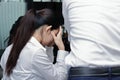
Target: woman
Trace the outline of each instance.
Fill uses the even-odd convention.
[[[30,10],[28,11],[22,19],[21,18],[20,24],[17,30],[17,32],[13,41],[13,44],[7,47],[1,59],[1,65],[3,69],[3,80],[63,80],[66,78],[67,72],[67,68],[64,63],[64,59],[67,54],[67,53],[64,48],[64,45],[62,41],[61,34],[62,36],[62,30],[60,26],[59,28],[59,22],[56,18],[52,11],[49,9],[43,9],[38,11]],[[56,64],[53,64],[49,58],[47,54],[49,54],[45,47],[46,46],[50,47],[50,46],[54,45],[54,43],[58,46],[59,50],[58,53],[57,60]]]

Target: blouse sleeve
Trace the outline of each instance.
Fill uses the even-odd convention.
[[[46,53],[46,51],[40,50],[38,50],[33,57],[33,63],[32,61],[33,65],[33,69],[38,76],[40,75],[38,74],[42,75],[45,80],[66,80],[67,78],[67,67],[64,62],[65,57],[68,53],[68,52],[61,50],[58,51],[57,61],[56,64],[53,64],[49,59]]]

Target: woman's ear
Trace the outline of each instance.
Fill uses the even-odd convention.
[[[51,31],[51,27],[53,26],[47,26],[46,29],[47,32]]]

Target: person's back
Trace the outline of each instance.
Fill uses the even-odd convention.
[[[120,1],[118,0],[63,0],[63,14],[65,21],[65,26],[67,29],[69,34],[69,38],[71,46],[71,54],[69,54],[66,58],[66,64],[71,66],[74,67],[96,67],[94,68],[103,67],[116,67],[120,66],[120,36],[119,38],[120,32],[120,28],[119,30],[120,24]]]
[[[40,50],[46,51],[44,47],[43,49],[43,46],[38,43],[40,42],[36,42],[38,41],[33,37],[32,37],[21,52],[21,53],[18,60],[17,64],[12,73],[10,77],[7,77],[4,73],[3,80],[19,80],[23,79],[28,80],[39,80],[41,77],[41,80],[42,80],[42,74],[38,73],[36,73],[36,71],[34,69],[34,63],[35,57],[33,57],[37,55],[37,54],[36,52]],[[3,69],[4,72],[5,70],[7,59],[9,55],[9,51],[11,50],[12,46],[11,44],[6,50],[6,53],[5,51],[1,60],[1,65]],[[46,56],[46,57],[49,55],[42,53],[41,54],[42,56]],[[51,53],[49,52],[48,52],[49,54]],[[40,65],[39,67],[41,67]]]

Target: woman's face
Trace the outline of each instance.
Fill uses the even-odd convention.
[[[49,26],[43,29],[42,41],[42,44],[45,46],[53,46],[54,45],[54,41],[53,37],[51,33],[51,26]],[[59,30],[60,29],[54,29],[56,30],[52,30],[55,34],[56,36],[58,34]]]

